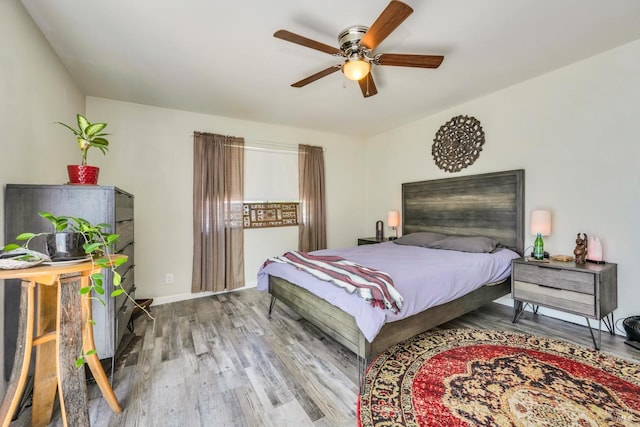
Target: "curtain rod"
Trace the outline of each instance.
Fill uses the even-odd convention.
[[[298,148],[298,144],[277,142],[263,140],[249,139],[245,138],[245,143],[248,144],[243,147],[247,148],[259,150],[268,150],[265,148],[252,146],[255,145],[261,145],[271,147],[276,147],[293,149],[297,150],[294,152],[297,153]],[[327,151],[326,147],[322,147],[323,152]],[[193,137],[195,133],[191,133],[190,136]],[[277,150],[280,151],[289,151],[287,150]]]

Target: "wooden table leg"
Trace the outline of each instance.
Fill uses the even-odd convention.
[[[63,421],[65,426],[90,426],[88,396],[84,369],[75,367],[75,361],[82,353],[82,323],[81,296],[79,292],[81,285],[80,276],[76,274],[72,277],[63,276],[58,287],[58,307],[57,328],[58,334],[57,345],[58,383],[59,397]]]
[[[23,281],[21,286],[20,303],[20,315],[18,323],[18,329],[16,349],[13,366],[10,378],[3,401],[0,407],[0,418],[2,421],[2,427],[8,427],[21,398],[27,377],[30,363],[32,348],[34,316],[34,294],[35,282]]]
[[[99,270],[93,263],[86,262],[70,266],[37,267],[6,272],[0,270],[0,279],[22,278],[16,352],[11,376],[0,409],[0,427],[8,427],[21,399],[29,371],[32,351],[35,346],[39,347],[36,363],[34,387],[34,426],[44,422],[51,416],[52,398],[55,388],[51,383],[51,359],[55,359],[57,383],[62,419],[65,426],[90,426],[88,396],[84,369],[75,367],[77,358],[82,356],[83,352],[95,349],[92,326],[87,321],[91,313],[89,299],[80,295],[79,288],[88,286],[89,276],[92,272]],[[98,359],[98,355],[88,355],[87,361],[106,400],[114,413],[122,411]],[[40,286],[37,322],[38,335],[34,337],[35,311],[35,291],[36,283]],[[55,327],[51,327],[53,305],[52,301],[56,302]],[[54,298],[49,287],[57,293]],[[52,355],[53,343],[56,349]],[[82,304],[86,299],[87,305]]]
[[[103,396],[111,409],[115,413],[121,413],[122,409],[104,371],[99,359],[98,355],[95,353],[86,356],[85,359],[101,391]],[[82,298],[83,346],[85,355],[95,349],[95,343],[93,333],[93,326],[89,321],[92,315],[92,304],[89,294],[84,294]]]
[[[35,359],[34,382],[38,387],[34,388],[32,406],[32,426],[47,426],[51,420],[57,387],[56,352],[55,336],[46,334],[51,333],[55,334],[56,329],[57,301],[57,286],[50,286],[39,284],[37,294],[36,315],[36,341],[42,338],[51,336],[53,338],[38,344],[36,351]]]

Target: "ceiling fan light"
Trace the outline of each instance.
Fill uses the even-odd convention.
[[[356,81],[360,80],[365,77],[370,71],[371,66],[370,63],[362,59],[358,59],[354,60],[349,59],[343,64],[342,69],[343,74],[349,79]]]

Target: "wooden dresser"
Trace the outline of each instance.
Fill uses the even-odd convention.
[[[135,291],[134,264],[134,196],[114,186],[46,185],[29,185],[7,184],[5,190],[4,206],[5,216],[5,243],[11,243],[16,236],[23,232],[49,232],[53,229],[49,222],[37,215],[38,211],[47,211],[55,215],[66,215],[84,218],[94,224],[104,223],[112,226],[110,231],[121,235],[114,249],[114,253],[128,255],[128,262],[117,268],[122,277],[123,288],[134,297]],[[105,269],[105,307],[98,300],[92,303],[96,349],[100,359],[113,358],[126,331],[135,304],[122,295],[115,298],[109,296],[113,287],[111,270]],[[16,283],[5,283],[4,289],[5,295],[4,309],[5,325],[5,378],[11,371],[16,344],[16,338],[20,285]],[[38,251],[45,252],[43,239],[37,238],[30,244],[30,248]]]

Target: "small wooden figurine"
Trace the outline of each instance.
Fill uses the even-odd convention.
[[[574,250],[575,260],[575,264],[585,264],[585,261],[587,253],[587,235],[583,233],[577,233],[576,246]],[[581,234],[584,236],[581,239]]]

